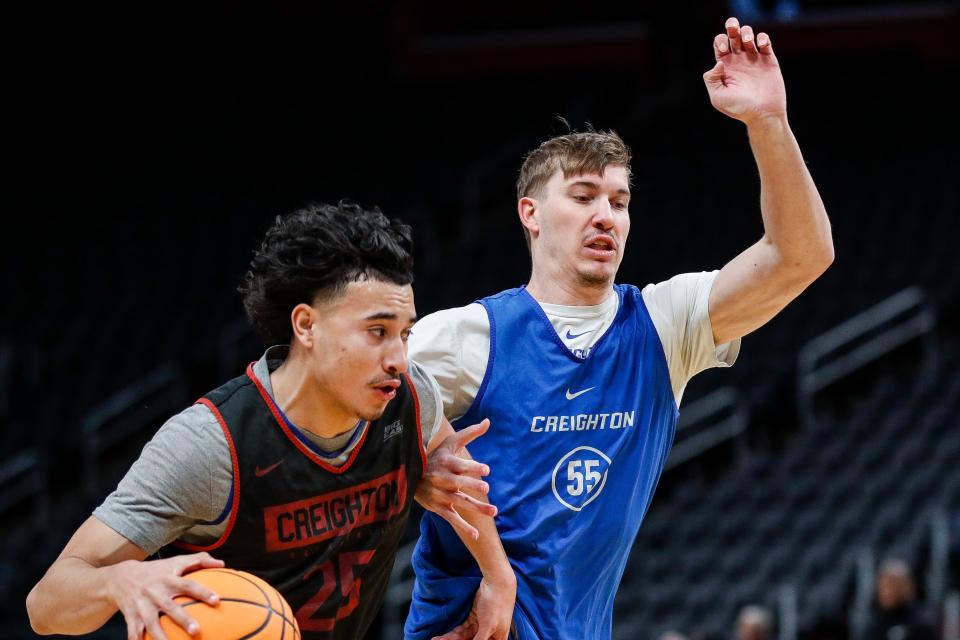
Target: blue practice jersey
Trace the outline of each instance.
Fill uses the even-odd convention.
[[[490,353],[486,373],[473,405],[454,427],[459,428],[490,418],[490,431],[469,445],[473,457],[491,465],[489,500],[501,509],[495,521],[518,580],[515,620],[521,640],[579,640],[610,637],[614,598],[635,536],[653,495],[674,437],[678,414],[662,345],[637,287],[615,285],[620,305],[613,323],[582,360],[562,343],[539,304],[521,287],[481,300],[490,320]],[[412,559],[417,577],[404,635],[409,639],[426,639],[445,632],[461,622],[469,612],[481,575],[472,557],[447,522],[428,512],[421,521],[421,536]]]

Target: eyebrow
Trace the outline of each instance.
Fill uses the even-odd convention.
[[[398,320],[398,315],[394,313],[386,312],[379,312],[366,317],[365,320],[369,321],[378,320]],[[410,316],[409,323],[413,324],[418,320],[417,316]]]
[[[580,186],[581,187],[588,187],[594,189],[599,189],[600,185],[590,181],[582,180],[571,183],[568,187],[569,188]],[[617,190],[616,194],[630,195],[630,190],[622,188]]]

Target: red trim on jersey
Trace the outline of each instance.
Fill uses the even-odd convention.
[[[206,398],[202,398],[196,402],[204,405],[213,413],[225,436],[229,447],[231,457],[233,477],[233,497],[230,514],[224,532],[216,541],[209,545],[192,545],[178,540],[172,544],[194,552],[214,550],[224,544],[229,536],[235,523],[240,503],[240,477],[238,456],[232,436],[222,415],[215,405]]]
[[[339,467],[330,464],[304,444],[289,428],[273,398],[267,392],[253,371],[253,363],[247,366],[246,374],[252,380],[281,430],[292,443],[311,461],[330,473],[339,475],[345,473],[350,467],[359,453],[364,443],[369,430],[369,421],[362,427],[364,430],[359,440],[353,449],[349,457],[343,465]]]
[[[423,440],[421,421],[420,403],[416,389],[408,375],[405,373],[401,375],[406,380],[408,388],[410,389],[414,403],[417,429],[417,436],[422,464],[421,471],[421,478],[427,469],[427,462],[426,451]]]

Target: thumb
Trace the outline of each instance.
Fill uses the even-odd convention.
[[[724,85],[725,67],[723,61],[717,61],[713,68],[703,74],[704,81],[708,87],[714,87]]]

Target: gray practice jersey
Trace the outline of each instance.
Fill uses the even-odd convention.
[[[219,538],[225,529],[233,477],[230,451],[222,429],[213,414],[206,406],[196,404],[171,417],[157,432],[116,488],[94,512],[95,517],[150,554],[177,539],[196,545],[210,544]],[[442,415],[441,397],[436,381],[412,360],[408,372],[420,402],[420,427],[425,447],[438,428]],[[338,452],[325,461],[336,466],[343,464],[356,444],[362,440],[355,430],[367,428],[365,422],[333,438],[322,438],[303,429],[303,433],[322,451]],[[254,374],[272,398],[273,392],[269,374],[283,362],[281,348],[271,347],[253,367]]]

